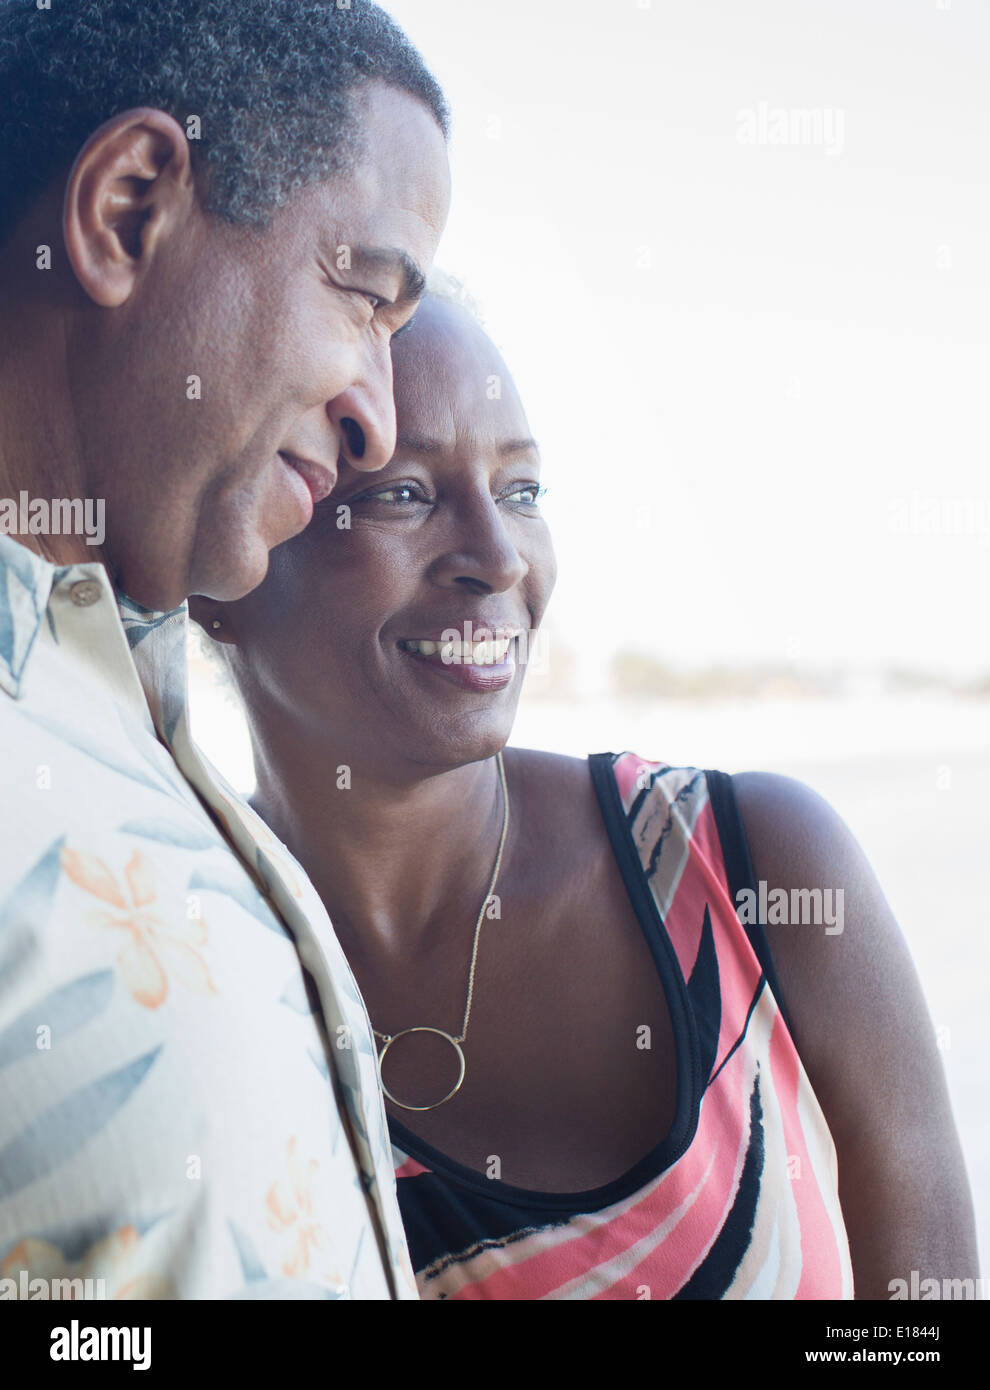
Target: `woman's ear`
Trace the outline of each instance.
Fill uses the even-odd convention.
[[[189,597],[188,604],[190,617],[215,641],[231,644],[235,642],[229,618],[223,603],[200,595],[194,595]]]

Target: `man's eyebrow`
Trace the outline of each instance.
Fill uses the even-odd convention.
[[[359,245],[354,250],[354,259],[367,265],[372,265],[392,271],[398,270],[402,278],[402,286],[396,303],[418,302],[425,294],[427,282],[426,277],[413,258],[404,249],[387,247],[374,247]]]

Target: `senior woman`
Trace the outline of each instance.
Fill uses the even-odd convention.
[[[267,581],[239,603],[193,600],[193,612],[224,654],[249,716],[257,774],[253,807],[294,853],[323,897],[366,1004],[378,1043],[400,1202],[423,1298],[890,1298],[895,1279],[975,1274],[975,1238],[968,1186],[934,1035],[913,965],[883,895],[853,838],[830,807],[804,785],[769,774],[726,775],[621,753],[575,758],[507,746],[529,649],[555,584],[554,552],[540,509],[540,458],[507,368],[477,322],[458,304],[431,295],[393,347],[399,438],[392,462],[372,479],[347,467],[305,533],[274,551]],[[735,905],[760,900],[778,890],[844,890],[843,929],[759,921]]]

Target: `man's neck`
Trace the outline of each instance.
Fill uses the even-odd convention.
[[[71,390],[67,377],[64,341],[56,316],[22,295],[6,308],[0,320],[0,528],[30,551],[57,565],[105,562],[102,545],[89,544],[85,533],[56,534],[53,518],[63,514],[50,506],[55,499],[73,504],[64,514],[78,518],[86,515],[85,475],[71,413]]]

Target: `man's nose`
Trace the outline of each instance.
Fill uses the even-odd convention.
[[[360,471],[375,471],[384,467],[393,456],[396,444],[396,425],[391,356],[387,339],[370,346],[358,379],[331,401],[327,408],[329,417],[336,426],[341,443],[341,453],[347,464]]]

